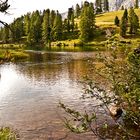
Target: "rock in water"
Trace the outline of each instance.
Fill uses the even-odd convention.
[[[120,118],[123,112],[123,111],[120,107],[112,106],[109,108],[111,116],[116,120]]]

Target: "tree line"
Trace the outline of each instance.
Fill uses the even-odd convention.
[[[0,40],[1,40],[5,43],[18,42],[18,43],[22,42],[26,42],[28,45],[32,45],[40,43],[49,45],[53,41],[57,41],[69,39],[78,38],[79,34],[78,23],[76,23],[74,19],[77,18],[81,17],[82,21],[81,22],[84,20],[83,16],[87,16],[89,14],[87,13],[92,13],[89,18],[94,18],[94,10],[93,3],[85,2],[81,7],[77,4],[75,10],[73,7],[68,9],[67,19],[63,19],[61,14],[57,11],[47,9],[42,12],[37,10],[31,13],[27,13],[27,14],[16,19],[9,25],[9,29],[7,26],[1,28],[0,33]],[[83,23],[81,23],[81,28],[83,28]],[[91,21],[90,24],[94,24]],[[86,10],[86,14],[84,13]]]
[[[101,12],[105,12],[109,11],[109,4],[108,0],[96,0],[94,4],[91,2],[85,1],[82,5],[76,4],[75,9],[74,7],[68,8],[67,18],[63,19],[62,14],[58,13],[60,12],[48,9],[41,11],[35,10],[37,11],[30,12],[16,19],[9,25],[1,28],[0,31],[0,38],[1,42],[6,43],[26,43],[28,47],[29,46],[33,46],[37,45],[45,47],[47,46],[51,46],[51,42],[64,40],[68,40],[80,38],[81,42],[87,42],[93,39],[97,30],[97,29],[95,25],[95,16]],[[130,33],[134,33],[137,31],[138,27],[138,18],[134,12],[133,8],[130,9],[131,16],[129,17],[130,25]],[[128,20],[126,16],[124,15],[120,22],[117,16],[115,19],[115,24],[119,26],[120,26],[121,32],[121,36],[125,36],[127,28],[128,28]],[[136,23],[137,20],[137,25],[133,23]]]
[[[31,13],[31,12],[16,19],[9,25],[9,29],[8,27],[2,27],[0,31],[0,40],[5,43],[11,43],[19,42],[17,43],[23,42],[27,44],[28,46],[32,46],[36,44],[40,44],[40,43],[44,45],[50,46],[52,41],[56,41],[79,38],[84,41],[89,41],[94,36],[95,24],[95,14],[101,12],[101,8],[99,11],[99,7],[102,8],[102,6],[107,7],[103,9],[105,10],[103,11],[108,11],[108,0],[104,0],[104,3],[96,1],[95,4],[86,1],[80,6],[79,4],[76,4],[75,8],[73,7],[69,8],[68,11],[67,18],[63,19],[62,15],[57,11],[47,9],[42,12],[37,10]],[[75,18],[80,19],[80,23],[75,21]],[[95,5],[95,9],[94,10],[94,5]]]
[[[120,34],[122,37],[126,37],[127,33],[132,34],[130,35],[135,34],[139,33],[138,32],[139,26],[139,20],[138,16],[135,12],[133,7],[131,7],[129,11],[129,13],[127,9],[125,9],[122,17],[120,21],[118,17],[119,16],[116,16],[114,22],[116,23],[114,24],[120,27]]]

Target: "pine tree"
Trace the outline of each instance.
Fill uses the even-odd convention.
[[[60,41],[62,38],[62,32],[63,34],[62,27],[62,18],[61,14],[57,11],[57,13],[54,21],[53,34],[53,39],[56,41]]]
[[[90,4],[86,2],[84,5],[83,9],[82,10],[80,21],[80,32],[81,36],[80,34],[80,39],[85,42],[86,42],[92,39],[94,35],[95,25],[95,17],[94,12],[93,3],[90,3]]]
[[[74,29],[74,11],[73,7],[71,8],[69,8],[68,11],[68,17],[67,15],[68,23],[68,32],[72,31],[73,33]]]
[[[68,23],[68,20],[66,19],[64,19],[63,24],[63,30],[64,32],[68,32],[68,25],[67,27]]]
[[[42,36],[41,35],[41,27],[42,29],[41,25],[42,23],[41,22],[41,18],[40,14],[38,10],[36,10],[36,11],[32,13],[31,18],[30,24],[30,28],[29,32],[27,36],[27,42],[31,45],[35,44],[40,42]]]
[[[121,6],[121,10],[124,10],[124,6]]]
[[[35,20],[33,24],[34,24],[34,31],[35,43],[39,43],[42,37],[41,32],[42,34],[42,25],[40,12],[37,10],[35,13]]]
[[[120,21],[117,15],[114,20],[115,25],[118,26],[119,26]]]
[[[23,17],[21,17],[16,19],[15,19],[13,23],[10,25],[10,29],[12,30],[10,36],[12,41],[14,42],[18,42],[22,39],[21,38],[24,34],[23,20]]]
[[[54,10],[52,10],[50,14],[50,25],[52,29],[54,25],[54,22],[56,14]]]
[[[9,39],[9,28],[8,27],[4,27],[3,32],[3,38],[2,39],[4,43],[8,43]]]
[[[123,16],[128,22],[128,12],[126,8],[123,15]]]
[[[24,17],[24,31],[26,36],[27,36],[30,30],[30,23],[31,19],[30,18],[31,14],[29,13],[27,13]]]
[[[45,45],[48,43],[49,45],[50,41],[51,31],[50,18],[50,11],[51,10],[47,9],[44,14],[43,18],[42,29],[42,40]]]
[[[135,0],[135,8],[138,9],[139,7],[139,0]]]
[[[73,14],[71,16],[71,29],[73,33],[74,31],[74,24],[75,26],[74,17],[74,11]]]
[[[128,13],[126,8],[123,14],[123,17],[121,18],[120,29],[120,35],[123,37],[127,36],[126,35],[128,23]]]
[[[104,0],[104,11],[109,11],[109,1],[108,0]]]
[[[97,14],[102,12],[102,5],[101,0],[96,0],[95,2],[96,12]]]
[[[75,15],[77,19],[79,17],[81,13],[81,9],[79,5],[80,4],[76,4]]]
[[[139,27],[139,19],[135,12],[134,13],[134,9],[132,8],[130,8],[129,15],[130,28],[129,33],[132,34],[138,33],[137,32],[137,31]]]
[[[68,17],[67,15],[68,20],[71,20],[71,17],[73,13],[73,8],[68,8]]]

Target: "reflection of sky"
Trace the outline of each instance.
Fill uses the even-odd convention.
[[[0,126],[12,126],[12,128],[17,129],[23,135],[28,137],[27,139],[31,139],[26,135],[33,136],[35,131],[41,128],[44,128],[48,130],[48,121],[51,127],[55,133],[59,130],[58,125],[62,123],[57,113],[61,110],[57,108],[59,100],[60,101],[72,107],[75,107],[83,111],[85,107],[88,106],[89,101],[85,102],[81,99],[80,101],[79,99],[81,96],[83,86],[77,81],[87,72],[86,61],[82,59],[79,59],[90,55],[88,52],[86,56],[82,53],[74,53],[74,56],[70,53],[72,55],[68,61],[64,60],[64,56],[69,58],[68,54],[62,53],[57,54],[52,53],[52,56],[46,57],[49,55],[42,57],[43,63],[35,62],[25,62],[16,64],[2,65],[0,67],[0,71],[1,75],[0,84]],[[43,131],[42,134],[45,135],[47,131]],[[57,122],[56,124],[52,125],[52,122]],[[66,63],[57,63],[64,61]],[[33,131],[27,131],[31,129]],[[39,132],[37,135],[41,135]]]
[[[0,100],[7,104],[9,104],[9,102],[16,104],[17,103],[18,104],[22,102],[26,102],[24,104],[29,101],[30,103],[31,99],[33,103],[36,100],[40,100],[40,98],[43,98],[49,101],[49,100],[53,100],[53,104],[55,102],[56,104],[56,100],[64,98],[65,99],[67,99],[74,98],[70,95],[78,93],[81,88],[82,87],[78,87],[78,83],[70,75],[72,75],[75,73],[69,73],[68,66],[64,64],[64,65],[51,64],[41,65],[40,64],[36,65],[31,65],[25,64],[24,66],[22,65],[15,65],[11,64],[9,65],[5,65],[1,66],[0,71],[1,75],[0,84]],[[0,106],[3,104],[2,102]]]
[[[74,53],[73,56],[70,52],[69,54],[65,53],[49,53],[51,54],[46,53],[48,54],[43,54],[43,56],[41,59],[42,63],[35,60],[35,62],[29,63],[22,63],[17,65],[13,64],[7,65],[1,65],[0,68],[1,77],[0,82],[0,100],[10,100],[14,100],[11,102],[15,102],[19,100],[24,100],[32,98],[38,98],[38,96],[49,98],[49,97],[53,98],[53,96],[60,98],[74,98],[70,95],[74,94],[73,95],[81,91],[82,87],[80,85],[78,81],[80,81],[87,72],[87,68],[86,61],[80,60],[81,59],[86,58],[90,56],[92,57],[94,55],[90,53]],[[32,59],[37,58],[40,60],[40,57],[36,57],[39,55],[35,55]]]
[[[0,99],[1,99],[9,94],[10,94],[11,88],[13,88],[16,84],[17,86],[17,82],[19,85],[18,77],[17,73],[12,69],[7,67],[9,66],[8,65],[3,68],[2,66],[0,72],[1,76],[0,83]]]

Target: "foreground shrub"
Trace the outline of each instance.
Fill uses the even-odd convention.
[[[66,118],[64,122],[67,128],[71,130],[72,132],[81,133],[89,131],[92,131],[94,135],[104,139],[110,138],[111,139],[140,139],[140,133],[139,135],[140,129],[140,49],[138,48],[128,54],[127,48],[122,50],[125,52],[117,53],[120,51],[117,47],[113,47],[113,50],[110,51],[110,53],[103,57],[104,56],[99,55],[97,61],[101,63],[101,64],[98,68],[93,61],[92,63],[92,71],[94,76],[92,79],[88,78],[85,81],[85,92],[83,96],[83,99],[90,98],[94,106],[92,106],[93,110],[92,112],[90,111],[80,112],[70,108],[62,103],[60,103],[61,108],[62,108],[72,117]],[[98,120],[102,115],[104,120]],[[97,113],[96,109],[103,111]]]

